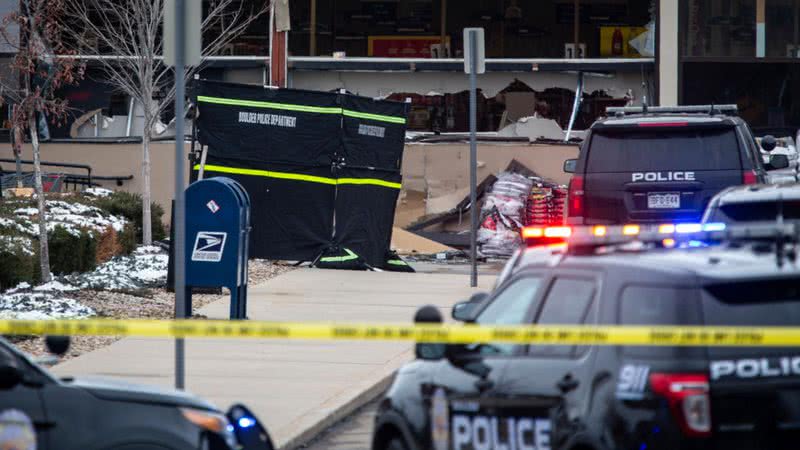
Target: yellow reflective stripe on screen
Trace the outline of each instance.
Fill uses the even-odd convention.
[[[238,106],[286,110],[293,111],[326,114],[342,114],[342,108],[338,107],[321,107],[302,105],[280,103],[261,101],[222,98],[218,97],[202,96],[197,96],[198,102],[217,104],[232,106]]]
[[[387,263],[391,265],[403,266],[407,266],[408,265],[405,261],[401,260],[388,260]]]
[[[402,186],[401,183],[391,182],[383,180],[378,179],[362,178],[340,178],[337,180],[337,184],[342,185],[348,184],[361,185],[374,185],[392,188],[397,189],[401,189]]]
[[[391,116],[368,113],[359,112],[351,110],[346,109],[342,110],[344,115],[350,117],[370,120],[387,122],[401,124],[406,124],[406,119],[402,117]]]
[[[301,174],[262,170],[255,169],[237,168],[208,164],[204,166],[204,171],[223,173],[255,176],[311,182],[333,185],[337,185],[337,180],[333,178],[324,177]],[[200,170],[200,164],[194,166],[194,170]]]
[[[339,107],[322,107],[291,104],[250,100],[234,99],[206,96],[197,96],[198,102],[224,105],[274,109],[324,114],[342,114],[349,117],[392,123],[402,124],[406,124],[406,118],[402,117],[367,113],[346,109]]]
[[[396,189],[401,189],[402,183],[391,182],[379,179],[367,178],[342,178],[338,179],[334,178],[293,173],[231,167],[208,164],[204,165],[204,171],[211,172],[254,176],[310,182],[332,185],[344,185],[348,184],[361,185],[372,185],[386,187]],[[196,164],[193,170],[200,170],[200,165]]]
[[[704,326],[688,327],[666,326],[570,326],[550,325],[496,326],[416,324],[292,323],[248,321],[206,320],[120,320],[100,319],[60,320],[0,320],[0,335],[95,335],[157,337],[287,339],[310,340],[369,340],[456,343],[501,342],[523,344],[556,345],[638,345],[655,346],[800,347],[800,327],[728,327]]]
[[[354,260],[358,258],[358,255],[349,249],[345,248],[347,255],[341,256],[336,256],[324,257],[320,258],[320,262],[342,262]]]

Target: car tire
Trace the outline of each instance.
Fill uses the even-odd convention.
[[[385,450],[407,450],[407,448],[404,442],[399,438],[392,438],[387,444],[385,448]]]

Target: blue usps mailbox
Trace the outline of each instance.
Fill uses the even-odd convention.
[[[249,233],[250,227],[250,203],[249,196],[240,184],[229,178],[218,177],[198,181],[190,185],[186,191],[186,253],[185,257],[186,277],[186,311],[191,312],[191,287],[226,287],[231,291],[230,319],[246,319]]]

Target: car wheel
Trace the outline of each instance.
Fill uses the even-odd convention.
[[[390,440],[385,448],[385,450],[407,450],[407,448],[403,441],[399,438],[392,438],[394,439]]]

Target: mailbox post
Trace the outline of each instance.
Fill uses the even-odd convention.
[[[230,319],[247,319],[247,287],[250,220],[250,199],[243,187],[231,178],[216,177],[195,182],[186,189],[186,235],[185,248],[186,286],[185,303],[187,314],[191,315],[191,295],[192,287],[227,287],[231,292]]]

